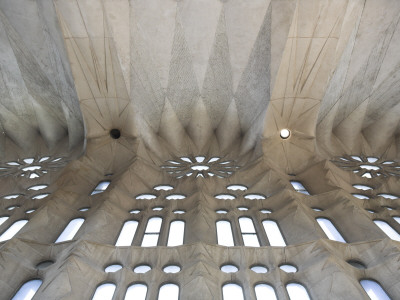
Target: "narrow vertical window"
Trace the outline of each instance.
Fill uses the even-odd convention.
[[[341,242],[346,243],[346,242],[342,236],[338,231],[330,220],[326,218],[316,218],[317,221],[321,228],[330,240],[338,241]]]
[[[363,288],[371,300],[390,300],[390,298],[383,289],[378,283],[372,280],[367,280],[365,279],[360,281],[360,283]]]
[[[129,286],[126,293],[124,300],[145,300],[147,292],[147,286],[143,284],[134,284],[130,286]]]
[[[112,283],[105,283],[98,286],[92,298],[92,300],[111,300],[113,297],[116,287],[116,285]]]
[[[388,236],[393,240],[400,241],[400,237],[399,233],[392,228],[387,222],[380,220],[374,220],[374,223]]]
[[[38,279],[34,279],[24,283],[12,299],[13,300],[31,300],[34,296],[41,285],[42,284],[42,280]]]
[[[162,285],[159,290],[158,300],[178,300],[179,296],[179,286],[175,284],[164,284],[166,285]]]
[[[256,232],[252,219],[248,217],[243,217],[239,218],[239,223],[244,243],[245,246],[260,247],[260,246]]]
[[[91,195],[93,195],[101,193],[105,191],[108,187],[111,182],[112,181],[102,181],[98,183],[98,184],[92,192]]]
[[[55,242],[56,243],[64,242],[65,241],[72,240],[84,222],[84,219],[82,218],[77,218],[72,220],[71,220],[60,235]]]
[[[290,181],[290,182],[295,190],[298,192],[308,195],[310,195],[306,188],[305,188],[301,182],[297,181]]]
[[[244,297],[242,288],[240,285],[232,283],[228,283],[230,284],[225,284],[222,289],[223,295],[223,300],[244,300]]]
[[[217,235],[218,245],[227,246],[234,246],[234,243],[231,225],[232,224],[228,221],[224,220],[220,221],[217,221],[216,223]]]
[[[131,246],[134,237],[138,226],[138,222],[134,220],[130,220],[125,222],[122,228],[119,236],[115,245],[116,246]]]
[[[10,239],[22,229],[28,222],[28,220],[21,220],[14,222],[0,237],[0,242],[5,241]]]
[[[298,283],[291,283],[286,285],[286,288],[289,295],[289,298],[292,300],[310,300],[310,298],[307,291],[304,286]]]
[[[255,287],[256,299],[259,300],[277,300],[276,294],[274,288],[271,286],[267,284],[257,284]]]
[[[271,220],[266,220],[262,222],[267,236],[270,244],[272,246],[286,246],[286,243],[284,239],[276,222]]]
[[[153,217],[148,220],[148,221],[144,236],[142,242],[142,246],[145,247],[157,246],[160,231],[162,223],[162,218],[160,217]]]
[[[183,245],[184,238],[185,222],[180,220],[175,221],[171,222],[170,226],[168,239],[167,246],[176,246]]]

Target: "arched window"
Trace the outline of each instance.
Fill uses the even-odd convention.
[[[258,300],[277,300],[277,299],[275,291],[273,287],[267,284],[261,283],[263,284],[258,284],[255,286],[255,290],[256,298]]]
[[[82,218],[77,218],[72,220],[71,220],[60,235],[55,242],[56,243],[64,242],[65,241],[72,240],[84,222],[85,220]]]
[[[400,241],[400,234],[391,227],[387,222],[380,220],[374,220],[374,223],[388,236],[393,240]]]
[[[183,245],[184,239],[185,222],[180,220],[176,220],[176,221],[171,222],[170,226],[168,239],[167,246],[176,246]]]
[[[244,243],[245,246],[260,247],[259,241],[256,232],[252,219],[248,217],[243,217],[239,218],[239,223]]]
[[[157,246],[160,231],[162,223],[162,218],[160,217],[153,217],[148,220],[148,221],[144,236],[142,242],[142,246],[145,247]]]
[[[232,233],[231,223],[230,222],[225,220],[221,220],[216,222],[217,235],[217,239],[218,245],[227,246],[234,246],[233,234]]]
[[[318,217],[320,218],[316,218],[317,221],[320,226],[329,239],[332,240],[341,242],[346,243],[346,242],[342,236],[338,231],[330,220],[326,218]]]
[[[91,195],[93,195],[101,193],[105,191],[108,187],[111,182],[112,181],[102,181],[98,183],[98,184],[92,192]]]
[[[301,182],[297,181],[290,181],[290,182],[293,187],[297,192],[302,193],[308,195],[310,195],[306,188],[305,188]]]
[[[145,300],[147,292],[147,286],[143,284],[134,284],[130,286],[129,286],[125,295],[125,296],[124,300]]]
[[[160,287],[159,291],[158,300],[178,300],[179,298],[179,286],[175,284],[170,284],[165,284]]]
[[[20,220],[15,222],[2,234],[1,234],[0,238],[0,242],[5,241],[10,239],[22,229],[28,222],[28,220]]]
[[[105,283],[98,286],[92,298],[92,300],[112,300],[116,287],[116,285],[112,283]]]
[[[270,244],[272,246],[286,246],[286,243],[281,233],[277,223],[275,221],[271,220],[266,220],[262,222],[267,236]]]
[[[286,285],[286,287],[287,291],[291,300],[310,300],[310,298],[307,291],[304,286],[298,283],[290,283]]]
[[[32,299],[41,285],[43,281],[39,279],[35,279],[25,282],[17,292],[12,299],[13,300],[28,300]]]
[[[232,283],[227,283],[229,284],[225,284],[222,288],[223,296],[223,300],[244,300],[244,297],[242,288],[240,285]]]
[[[369,297],[373,300],[390,300],[390,298],[383,289],[376,281],[364,279],[359,282]]]
[[[130,220],[125,222],[122,228],[119,236],[115,245],[116,246],[131,246],[134,237],[138,226],[138,222],[134,220]]]

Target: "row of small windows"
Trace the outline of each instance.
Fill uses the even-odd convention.
[[[390,300],[390,298],[379,284],[374,280],[364,279],[359,282],[371,300]],[[38,279],[34,279],[23,284],[11,300],[31,300],[34,296],[42,284],[42,280]],[[235,283],[227,283],[222,288],[223,300],[244,300],[244,296],[242,287]],[[306,288],[299,283],[290,283],[285,286],[290,300],[309,300],[310,298]],[[112,300],[117,286],[113,283],[105,283],[98,286],[95,291],[92,300]],[[178,300],[180,291],[178,285],[172,283],[168,283],[161,286],[159,290],[158,300]],[[140,283],[136,283],[128,287],[124,299],[127,300],[133,299],[138,300],[145,300],[147,293],[147,285]],[[254,288],[257,300],[270,300],[277,299],[275,290],[271,285],[264,283],[258,283]]]

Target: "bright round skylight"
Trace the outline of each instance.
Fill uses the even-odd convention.
[[[283,139],[287,139],[290,135],[290,130],[285,128],[286,129],[282,129],[280,132],[280,137]]]

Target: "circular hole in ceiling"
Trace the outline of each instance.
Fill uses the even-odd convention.
[[[285,128],[284,130],[283,128],[280,132],[280,136],[282,139],[286,139],[289,138],[290,134],[290,130]]]
[[[110,136],[114,139],[119,139],[121,135],[121,133],[119,129],[111,129],[110,132]]]

